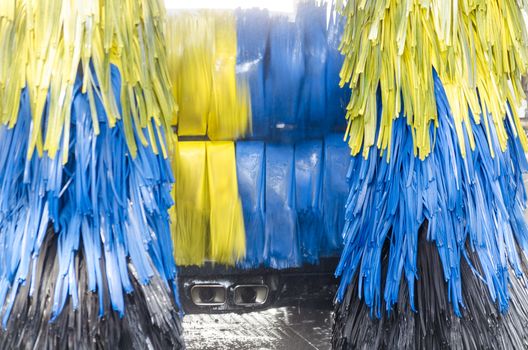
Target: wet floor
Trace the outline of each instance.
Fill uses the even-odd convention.
[[[294,306],[274,308],[263,311],[240,314],[231,313],[221,314],[201,314],[185,315],[184,320],[184,336],[188,350],[215,350],[228,349],[233,350],[238,349],[265,350],[299,350],[312,349],[325,350],[330,349],[332,310],[324,308],[305,308]]]

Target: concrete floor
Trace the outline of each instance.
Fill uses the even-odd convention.
[[[309,349],[326,350],[330,349],[332,314],[331,309],[292,306],[269,309],[264,311],[241,314],[230,313],[222,314],[202,314],[186,315],[183,320],[184,336],[188,350],[194,350],[248,349],[255,350],[302,350]]]

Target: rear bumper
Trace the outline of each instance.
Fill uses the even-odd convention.
[[[279,306],[296,305],[302,302],[307,302],[325,305],[331,304],[337,287],[337,281],[333,276],[337,262],[337,258],[326,258],[321,260],[319,265],[306,265],[300,268],[278,270],[263,268],[248,270],[209,264],[206,264],[202,267],[181,267],[179,271],[179,282],[180,298],[184,312],[188,314],[201,313],[246,312],[260,310]]]

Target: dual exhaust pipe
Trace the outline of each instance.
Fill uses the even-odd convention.
[[[240,284],[233,287],[229,288],[221,284],[196,284],[191,287],[190,293],[192,302],[197,306],[220,306],[227,303],[229,294],[232,296],[232,303],[237,306],[250,307],[259,306],[265,304],[268,298],[269,290],[269,286],[262,284]]]

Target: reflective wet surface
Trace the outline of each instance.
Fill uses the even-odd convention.
[[[245,349],[257,350],[264,349],[293,350],[310,349],[326,350],[330,348],[332,312],[330,307],[316,307],[288,306],[286,307],[274,308],[263,311],[240,314],[233,313],[217,314],[203,314],[185,315],[183,324],[185,340],[188,350]]]

